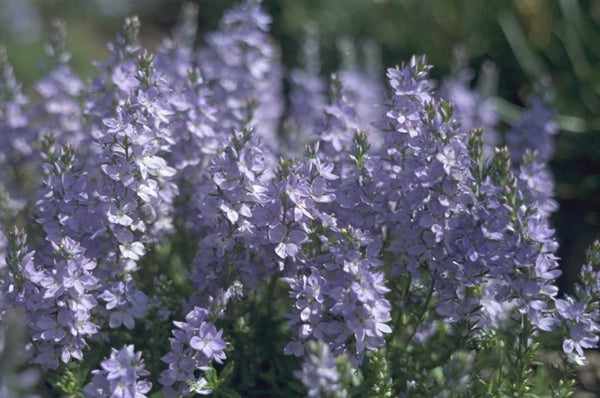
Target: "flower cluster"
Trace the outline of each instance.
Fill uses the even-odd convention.
[[[584,349],[594,348],[598,345],[600,328],[598,318],[600,294],[598,282],[600,276],[596,268],[600,261],[600,241],[595,241],[587,251],[587,263],[582,266],[580,274],[581,285],[577,285],[575,289],[575,297],[567,295],[562,299],[556,299],[556,307],[561,325],[566,331],[566,337],[563,343],[563,350],[571,359],[579,363],[586,363]]]
[[[318,398],[322,397],[333,398],[346,398],[348,393],[343,387],[340,382],[342,378],[337,366],[336,359],[330,352],[327,345],[313,342],[310,345],[310,352],[307,356],[301,370],[296,372],[296,375],[308,389],[307,397],[312,398]]]
[[[134,352],[134,345],[126,346],[119,350],[113,349],[109,358],[101,362],[101,369],[92,371],[93,377],[91,383],[84,387],[84,392],[86,397],[95,398],[147,398],[146,394],[150,391],[152,384],[140,378],[146,376],[150,373],[145,370],[143,361],[140,352]]]
[[[192,392],[207,394],[212,391],[206,387],[207,381],[202,377],[196,380],[195,371],[203,369],[212,362],[221,363],[226,359],[224,351],[226,344],[222,338],[222,330],[217,331],[216,327],[206,319],[209,313],[206,309],[196,307],[186,315],[186,322],[174,322],[178,329],[173,330],[173,336],[170,340],[171,351],[161,359],[168,364],[168,369],[162,373],[159,382],[164,386],[163,393],[164,397],[172,397],[187,396]]]
[[[389,90],[384,103],[380,82],[353,62],[331,77],[329,96],[325,95],[313,38],[307,41],[305,69],[288,72],[291,109],[284,114],[282,76],[286,75],[268,31],[271,19],[256,0],[244,0],[224,15],[218,31],[206,35],[206,46],[195,43],[198,7],[186,6],[180,26],[152,53],[138,45],[139,19],[127,18],[97,76],[86,85],[70,70],[63,23],[56,22],[47,49],[48,69],[36,87],[41,102],[31,106],[0,49],[0,344],[9,312],[23,311],[27,342],[23,357],[39,368],[53,395],[118,398],[262,395],[332,397],[415,394],[420,396],[485,395],[496,388],[518,397],[542,384],[532,366],[549,333],[561,342],[565,372],[586,359],[584,350],[598,346],[600,328],[599,245],[593,245],[574,296],[559,296],[557,246],[549,217],[556,209],[548,164],[553,154],[552,136],[558,132],[546,96],[532,96],[519,121],[504,130],[483,93],[470,91],[467,72],[437,90],[424,55],[387,71]],[[21,179],[24,174],[40,188],[35,195]],[[0,377],[0,392],[20,386],[8,386]],[[555,390],[566,394],[570,385],[561,384]]]

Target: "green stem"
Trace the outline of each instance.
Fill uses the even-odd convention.
[[[431,282],[423,308],[420,314],[417,318],[417,322],[414,323],[414,327],[409,337],[406,342],[408,346],[413,339],[426,317],[428,313],[428,309],[435,290],[435,280],[431,274]]]

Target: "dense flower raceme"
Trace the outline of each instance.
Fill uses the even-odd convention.
[[[600,262],[600,241],[595,241],[587,251],[587,261],[581,269],[580,274],[581,285],[577,285],[575,289],[575,296],[568,295],[562,299],[556,299],[556,307],[561,324],[567,331],[566,338],[563,343],[563,350],[570,358],[579,363],[585,363],[584,349],[596,347],[599,339],[598,334],[600,327],[598,320],[598,313],[600,309],[600,294],[598,282],[600,276],[596,268]]]
[[[456,114],[460,117],[462,127],[468,130],[481,128],[485,130],[483,138],[485,156],[489,157],[493,155],[495,147],[501,143],[501,136],[498,128],[499,118],[494,109],[491,96],[496,93],[497,69],[493,63],[487,62],[483,64],[478,76],[476,87],[471,89],[475,72],[467,66],[468,61],[465,52],[459,47],[455,52],[455,62],[453,74],[445,81],[441,88],[441,96],[454,104]]]
[[[255,122],[262,127],[257,133],[276,151],[276,145],[278,122],[282,112],[281,93],[281,69],[278,62],[278,50],[271,42],[267,34],[272,18],[262,10],[259,1],[242,1],[238,6],[226,12],[222,19],[219,31],[209,34],[206,39],[208,46],[200,52],[198,59],[215,101],[220,104],[228,104],[217,108],[217,114],[220,128],[227,132],[233,129],[239,129],[249,122]]]
[[[57,389],[90,397],[145,397],[160,390],[165,398],[224,391],[226,383],[247,383],[248,376],[231,376],[243,352],[255,352],[245,345],[258,315],[278,313],[287,323],[273,326],[278,352],[297,368],[295,374],[311,396],[351,396],[348,381],[374,383],[370,391],[388,388],[436,396],[429,366],[420,364],[419,350],[451,346],[438,339],[453,339],[465,355],[440,359],[439,369],[457,369],[462,356],[473,366],[473,345],[510,347],[519,358],[534,352],[541,333],[558,333],[566,358],[582,363],[585,349],[597,346],[599,333],[598,246],[593,246],[574,296],[558,296],[557,244],[547,219],[556,208],[548,163],[553,153],[552,136],[557,132],[550,109],[540,96],[530,99],[522,117],[505,135],[506,148],[490,149],[501,133],[494,115],[469,91],[466,76],[440,90],[457,108],[437,94],[425,57],[413,57],[407,64],[388,70],[389,100],[373,108],[357,100],[377,95],[378,84],[352,68],[332,76],[330,94],[326,100],[316,61],[291,74],[293,108],[281,126],[295,137],[278,140],[283,100],[277,50],[267,35],[270,18],[255,0],[247,0],[225,14],[219,30],[208,35],[206,47],[195,45],[197,7],[187,6],[181,27],[152,54],[138,46],[139,20],[128,17],[97,77],[86,87],[69,69],[63,25],[57,22],[47,50],[48,70],[36,87],[43,101],[30,106],[8,63],[5,51],[0,51],[0,163],[2,171],[0,291],[0,332],[10,311],[23,311],[27,334],[25,358],[42,369]],[[27,194],[19,173],[29,173],[40,187],[36,195]],[[516,377],[478,375],[492,384],[505,377],[513,387],[527,382]],[[482,384],[458,371],[461,391]],[[77,383],[55,376],[74,377],[73,361],[83,363]],[[12,226],[25,217],[33,219],[23,231]],[[385,364],[386,372],[368,370],[372,363]],[[342,373],[341,362],[347,362],[351,373]],[[31,169],[41,169],[39,181]],[[492,341],[500,335],[508,344]]]
[[[48,59],[47,74],[36,86],[36,90],[44,100],[40,103],[35,116],[42,120],[42,125],[45,130],[42,134],[48,131],[60,132],[60,136],[57,137],[61,143],[74,145],[84,140],[84,133],[82,127],[82,110],[78,103],[84,87],[83,82],[71,71],[68,63],[70,55],[66,48],[66,27],[63,21],[54,19],[49,43],[46,47],[46,54]]]
[[[159,381],[164,387],[162,391],[166,398],[173,397],[188,396],[192,391],[203,395],[212,392],[206,385],[207,381],[202,377],[198,378],[194,375],[198,369],[202,369],[212,362],[222,363],[226,357],[224,351],[226,344],[222,337],[223,330],[217,331],[216,327],[207,318],[209,312],[205,309],[196,307],[186,315],[186,322],[175,322],[177,329],[173,331],[173,336],[170,340],[171,351],[161,359],[168,364],[168,369],[162,373]]]
[[[310,345],[310,351],[306,358],[301,370],[296,372],[297,377],[308,387],[308,391],[307,398],[331,397],[342,398],[347,397],[348,393],[340,382],[342,376],[337,368],[336,359],[331,353],[327,345],[313,342]]]
[[[109,358],[101,361],[101,369],[92,371],[93,377],[91,383],[85,386],[84,392],[87,397],[94,398],[147,398],[146,394],[150,391],[152,384],[141,378],[150,374],[144,369],[144,365],[140,352],[134,352],[134,345],[126,346],[119,350],[113,349]]]

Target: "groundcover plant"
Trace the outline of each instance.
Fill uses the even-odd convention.
[[[139,19],[128,17],[93,81],[84,84],[70,69],[63,24],[56,22],[47,49],[47,74],[35,87],[37,100],[28,100],[15,78],[4,51],[0,49],[0,176],[2,180],[0,290],[0,397],[166,398],[211,395],[218,397],[395,397],[572,396],[575,365],[585,362],[584,350],[598,345],[600,242],[592,245],[573,295],[558,294],[557,244],[548,218],[556,209],[548,163],[553,154],[552,134],[557,133],[545,88],[532,95],[520,120],[502,132],[491,109],[464,79],[454,79],[437,89],[424,56],[387,71],[387,93],[371,104],[383,87],[360,70],[347,70],[331,77],[329,92],[314,66],[287,72],[280,66],[278,50],[268,35],[270,19],[257,1],[245,0],[224,15],[219,29],[196,44],[195,9],[189,6],[180,27],[153,54],[138,45]],[[282,88],[285,75],[289,84],[288,109]],[[552,350],[559,359],[550,364],[542,359]]]

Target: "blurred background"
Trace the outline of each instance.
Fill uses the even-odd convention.
[[[556,181],[556,193],[560,208],[552,219],[560,241],[565,286],[570,285],[584,259],[585,249],[600,233],[600,0],[405,0],[263,0],[263,5],[273,18],[271,34],[281,49],[282,62],[289,69],[301,64],[307,26],[311,26],[318,42],[322,74],[327,75],[340,67],[350,53],[348,43],[356,49],[371,49],[363,54],[357,50],[353,57],[365,68],[378,68],[383,81],[385,68],[405,62],[413,54],[426,54],[434,66],[433,75],[437,80],[456,72],[457,55],[472,68],[475,85],[480,72],[494,64],[498,77],[493,86],[494,104],[502,122],[509,123],[517,117],[535,83],[544,77],[549,77],[554,91],[553,104],[560,130],[557,139],[557,151],[551,165]],[[112,41],[125,16],[136,14],[141,17],[143,46],[154,49],[178,21],[183,0],[0,0],[0,44],[5,45],[17,76],[24,84],[26,93],[31,89],[31,84],[41,77],[43,48],[53,17],[59,17],[66,21],[68,29],[67,45],[72,53],[71,68],[85,78],[90,78],[95,70],[91,61],[102,61],[108,53],[105,43]],[[216,29],[222,12],[236,2],[230,0],[195,0],[199,7],[199,34]]]

